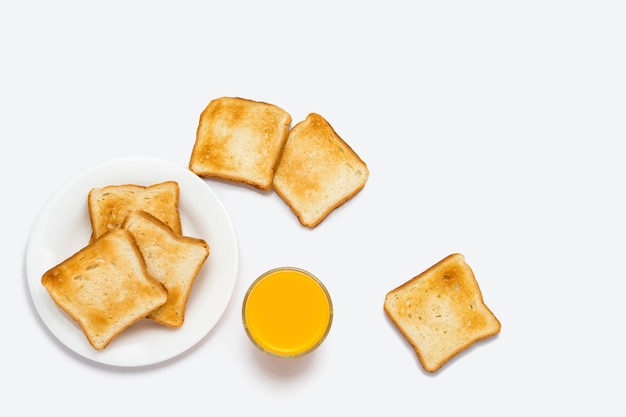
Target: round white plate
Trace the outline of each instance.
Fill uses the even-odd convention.
[[[220,319],[231,298],[237,277],[238,261],[238,250],[235,232],[229,216],[219,199],[204,181],[189,170],[165,161],[143,157],[126,157],[99,164],[76,175],[54,194],[41,211],[32,229],[26,253],[26,272],[31,295],[35,307],[45,325],[68,348],[84,357],[100,363],[119,366],[142,366],[158,363],[174,357],[191,348],[206,336]],[[111,185],[134,184],[147,186],[169,180],[177,181],[180,189],[179,208],[184,235],[203,239],[210,245],[210,254],[195,281],[189,297],[183,325],[175,330],[147,319],[137,322],[116,337],[104,350],[98,351],[91,346],[77,323],[58,308],[41,283],[43,273],[72,255],[88,243],[91,232],[87,203],[87,196],[90,188]]]

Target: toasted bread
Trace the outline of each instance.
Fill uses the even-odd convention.
[[[169,226],[177,235],[182,235],[182,226],[178,207],[180,192],[178,183],[174,181],[166,181],[161,183],[145,186],[133,184],[111,185],[104,187],[91,189],[88,195],[88,208],[92,229],[92,240],[100,236],[111,228],[119,228],[129,213],[136,210],[142,210],[150,213]]]
[[[450,255],[428,269],[387,294],[384,303],[384,309],[388,316],[414,348],[424,369],[434,373],[454,356],[476,342],[499,333],[501,326],[500,322],[484,303],[480,289],[472,270],[465,260],[464,256],[458,253]]]
[[[160,283],[148,274],[145,262],[131,233],[121,229],[112,229],[43,274],[41,281],[55,303],[79,324],[90,344],[97,350],[102,350],[119,334],[134,323],[165,303],[167,299],[167,291]]]
[[[364,187],[369,175],[368,167],[353,150],[335,131],[323,117],[315,113],[311,113],[291,129],[273,179],[273,188],[297,216],[302,225],[312,228],[316,226],[334,210],[358,193]]]
[[[275,166],[281,154],[291,122],[291,115],[284,110],[272,104],[234,97],[223,97],[212,100],[201,114],[197,130],[195,143],[190,158],[189,169],[201,177],[211,177],[248,184],[262,190],[270,190]]]
[[[129,214],[121,227],[132,233],[146,262],[148,273],[162,283],[168,292],[168,300],[160,307],[151,313],[147,317],[170,327],[178,327],[183,324],[187,302],[194,281],[209,254],[209,246],[204,240],[190,237],[176,235],[168,226],[149,213],[142,211],[136,211]]]

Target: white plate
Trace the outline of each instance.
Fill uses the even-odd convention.
[[[179,355],[195,345],[207,335],[220,319],[232,296],[237,275],[238,251],[236,237],[230,218],[219,199],[203,180],[189,170],[168,162],[144,157],[129,157],[109,161],[86,170],[73,177],[51,197],[36,220],[30,235],[26,255],[26,272],[33,303],[45,325],[68,348],[84,357],[100,363],[119,366],[141,366],[161,362]],[[103,351],[92,348],[78,324],[58,308],[41,283],[43,273],[70,256],[87,244],[91,231],[87,205],[87,194],[91,188],[128,183],[147,186],[169,180],[177,181],[180,188],[179,208],[184,235],[201,238],[210,245],[210,254],[195,281],[188,302],[184,324],[175,330],[148,320],[140,320],[115,338]]]

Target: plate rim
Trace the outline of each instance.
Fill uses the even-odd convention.
[[[25,254],[25,277],[29,291],[30,299],[39,318],[43,324],[58,342],[77,355],[97,363],[120,367],[138,367],[152,365],[170,360],[189,350],[206,338],[220,321],[232,299],[238,275],[239,259],[237,235],[231,218],[220,199],[204,180],[186,168],[167,160],[144,156],[126,156],[102,161],[80,170],[65,180],[62,185],[52,192],[39,211],[29,234]],[[52,324],[54,318],[47,317],[39,299],[42,292],[40,285],[41,275],[47,268],[32,260],[38,255],[37,250],[46,245],[38,242],[51,212],[63,196],[80,186],[80,182],[90,178],[94,180],[98,177],[111,177],[116,169],[116,175],[139,176],[138,169],[147,167],[154,169],[162,168],[170,176],[175,176],[177,182],[181,182],[181,191],[179,206],[186,206],[192,197],[185,195],[182,188],[193,187],[204,190],[203,198],[212,200],[212,205],[218,209],[222,218],[219,221],[222,229],[227,230],[228,237],[224,243],[228,257],[225,261],[229,277],[220,280],[228,285],[222,292],[218,308],[211,311],[212,317],[205,326],[198,326],[202,329],[194,332],[192,337],[187,337],[183,343],[175,343],[164,352],[139,358],[123,360],[114,354],[108,354],[112,349],[108,347],[102,351],[94,350],[80,330],[84,341],[84,348],[71,345],[61,331]],[[65,315],[62,310],[58,309],[59,316]],[[68,256],[59,255],[63,260]],[[210,246],[213,253],[213,245],[208,242]],[[153,183],[161,182],[160,178]],[[121,183],[119,180],[110,183]],[[53,302],[50,297],[47,303]],[[207,226],[206,220],[202,225]],[[200,218],[208,220],[206,216]],[[156,176],[151,173],[147,176]]]

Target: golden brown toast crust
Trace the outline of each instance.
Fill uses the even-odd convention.
[[[176,235],[168,226],[149,213],[141,211],[136,211],[128,215],[122,227],[132,233],[146,262],[148,273],[164,285],[168,292],[168,299],[161,307],[150,313],[147,317],[170,327],[180,327],[184,321],[186,306],[192,286],[201,268],[210,253],[209,245],[202,239]]]
[[[70,257],[44,273],[41,282],[59,308],[63,310],[79,324],[91,345],[98,350],[104,349],[119,333],[163,304],[167,298],[167,292],[162,285],[148,274],[144,260],[135,241],[130,232],[119,229],[112,229]]]
[[[353,197],[364,187],[369,175],[367,166],[348,144],[338,135],[330,124],[319,114],[312,113],[291,129],[280,160],[277,166],[273,181],[273,188],[277,193],[290,207],[297,216],[301,224],[312,228],[316,226],[335,209]]]
[[[476,342],[499,333],[501,326],[499,321],[484,303],[480,289],[472,271],[462,254],[452,254],[387,294],[384,303],[384,310],[403,335],[413,346],[422,365],[428,372],[435,372],[454,356]]]
[[[145,186],[133,184],[112,185],[100,188],[92,188],[88,195],[88,208],[92,229],[92,240],[113,228],[119,228],[129,213],[136,210],[142,210],[150,213],[165,223],[177,234],[182,235],[182,227],[178,205],[179,205],[180,191],[178,183],[174,181],[166,181],[161,183]]]
[[[270,190],[275,166],[281,154],[291,123],[291,116],[284,110],[272,104],[236,97],[221,97],[211,101],[201,114],[191,155],[189,165],[191,171],[202,177],[211,177],[248,184],[263,190]]]

